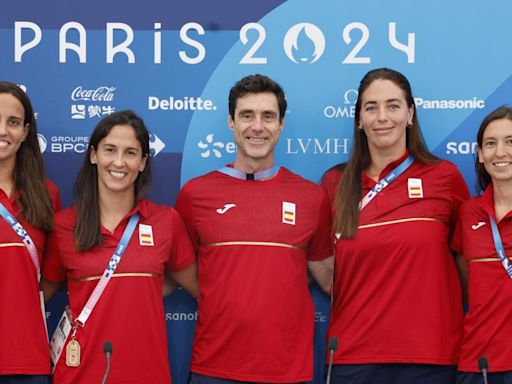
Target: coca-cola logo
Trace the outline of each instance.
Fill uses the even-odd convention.
[[[95,89],[85,89],[81,86],[77,86],[73,91],[71,95],[71,99],[75,101],[81,100],[82,101],[100,101],[111,102],[114,97],[114,92],[116,88],[114,87],[101,86]]]

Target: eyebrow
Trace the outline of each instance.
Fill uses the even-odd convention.
[[[238,111],[237,115],[241,115],[245,113],[255,113],[257,112],[253,109],[245,109]],[[279,114],[276,111],[272,110],[264,110],[260,112],[263,114],[271,114],[275,115]]]
[[[117,148],[117,146],[115,144],[105,143],[102,145],[105,147],[110,147]],[[124,149],[133,150],[140,150],[136,147],[128,147]]]
[[[397,98],[392,98],[394,99],[389,99],[385,100],[385,103],[389,103],[396,102],[400,103],[403,101]],[[371,100],[366,102],[362,105],[373,104],[377,104],[377,101],[376,101]]]
[[[483,141],[490,140],[496,140],[498,139],[494,136],[488,136],[490,137],[485,137],[484,136]],[[505,141],[507,139],[512,139],[512,135],[508,135],[504,137]]]
[[[241,109],[243,110],[239,110],[237,114],[240,115],[246,113],[254,113],[254,110],[252,109]]]

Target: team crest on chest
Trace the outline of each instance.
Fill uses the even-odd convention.
[[[409,178],[408,181],[408,194],[409,198],[423,198],[424,196],[423,197],[422,179],[413,178]]]
[[[296,217],[296,204],[291,202],[282,202],[282,223],[286,224],[295,225]]]
[[[152,226],[150,225],[143,224],[139,224],[139,242],[141,246],[154,246],[154,240],[152,230]]]

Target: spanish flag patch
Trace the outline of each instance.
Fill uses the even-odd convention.
[[[141,246],[154,246],[154,242],[152,230],[152,226],[150,225],[143,224],[139,224],[139,242]]]
[[[286,224],[295,225],[296,215],[296,207],[295,203],[287,202],[282,202],[282,223]]]
[[[423,198],[422,179],[410,178],[408,180],[408,194],[409,198]]]

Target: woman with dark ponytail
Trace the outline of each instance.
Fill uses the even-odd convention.
[[[361,81],[356,105],[354,125],[354,143],[349,161],[327,172],[322,181],[334,204],[335,262],[332,309],[328,336],[338,338],[340,346],[334,356],[333,383],[452,383],[455,376],[463,314],[461,286],[455,258],[450,249],[449,242],[459,206],[469,195],[465,182],[453,163],[439,160],[429,152],[423,141],[410,85],[405,76],[391,69],[383,68],[369,71]]]

